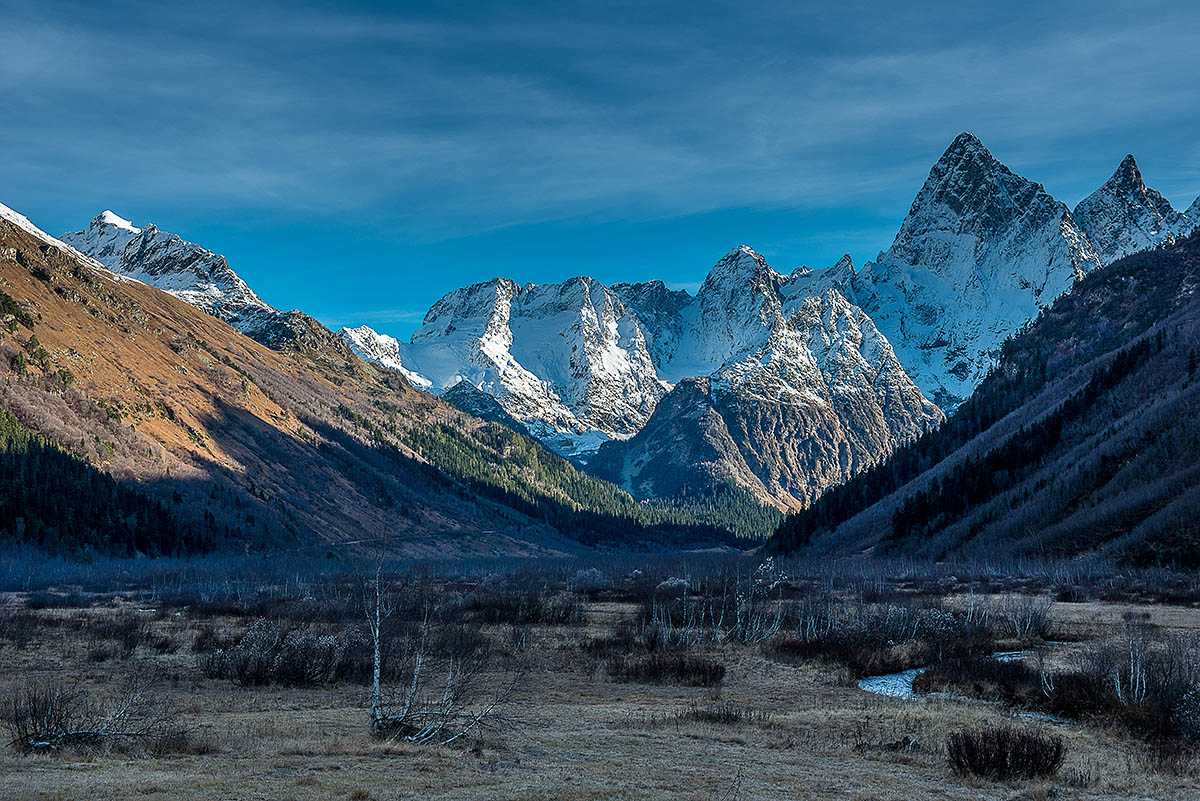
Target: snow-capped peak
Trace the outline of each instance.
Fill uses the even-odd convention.
[[[700,289],[701,294],[705,291],[705,287],[713,288],[719,285],[730,284],[739,284],[747,281],[756,282],[764,281],[773,283],[784,280],[782,276],[769,266],[764,257],[746,243],[733,248],[715,264],[708,274]]]
[[[65,234],[63,238],[66,243],[119,275],[138,280],[168,292],[227,322],[242,332],[266,342],[271,341],[284,314],[265,303],[229,265],[225,257],[151,224],[141,228],[109,209],[94,216],[86,230]]]
[[[355,354],[364,360],[402,373],[413,384],[425,389],[430,388],[431,382],[423,376],[407,368],[403,363],[401,352],[401,343],[394,337],[378,332],[366,325],[355,327],[343,327],[338,334]]]
[[[853,280],[852,298],[873,318],[923,392],[944,408],[951,409],[968,395],[991,367],[1000,343],[1068,288],[1085,272],[1101,261],[1065,206],[1050,196],[1043,187],[1016,174],[995,158],[976,136],[965,132],[957,136],[930,171],[891,247],[873,262],[868,262]]]
[[[1114,173],[1103,185],[1077,205],[1072,216],[1096,248],[1103,263],[1109,263],[1132,253],[1151,248],[1176,236],[1190,232],[1195,225],[1187,216],[1175,210],[1167,199],[1147,184],[1132,154],[1125,156]]]
[[[108,225],[136,234],[140,233],[141,229],[133,225],[131,221],[120,216],[110,210],[104,210],[93,220],[93,224],[101,224]]]

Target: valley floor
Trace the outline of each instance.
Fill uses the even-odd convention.
[[[171,610],[164,614],[121,601],[92,609],[37,611],[39,617],[142,613],[161,640],[182,643],[176,653],[156,653],[142,646],[127,657],[98,658],[87,628],[47,627],[33,643],[0,643],[1,683],[10,688],[29,679],[66,678],[103,694],[132,672],[157,677],[152,689],[194,733],[189,746],[166,756],[122,754],[21,756],[7,749],[0,755],[1,799],[355,799],[689,799],[1036,799],[1062,797],[1086,799],[1179,799],[1200,797],[1198,775],[1171,775],[1149,769],[1138,744],[1121,733],[1078,723],[1051,727],[1069,743],[1067,761],[1055,780],[1008,784],[964,779],[949,772],[942,744],[948,732],[969,723],[1000,723],[1008,713],[988,702],[949,699],[903,700],[874,696],[857,689],[844,670],[815,663],[791,665],[771,660],[760,647],[724,645],[709,653],[728,668],[720,690],[617,683],[579,657],[580,628],[542,627],[533,629],[519,698],[511,710],[520,720],[518,727],[464,748],[378,744],[366,735],[366,688],[352,683],[314,689],[250,688],[204,677],[189,646],[203,623],[232,624]],[[1174,629],[1200,627],[1200,615],[1193,608],[1058,603],[1051,610],[1059,630],[1077,638],[1099,634],[1131,613],[1148,613],[1158,625]],[[762,714],[750,722],[727,724],[689,722],[675,717],[693,707],[710,707],[724,702]],[[634,609],[616,603],[592,603],[586,628],[596,636]],[[8,615],[16,614],[21,599],[9,596]]]

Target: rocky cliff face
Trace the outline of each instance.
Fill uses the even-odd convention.
[[[923,392],[944,408],[950,411],[966,398],[994,363],[999,345],[1102,260],[1065,206],[1051,197],[1042,187],[1010,171],[971,134],[960,134],[938,160],[913,203],[891,247],[863,269],[852,281],[852,299],[867,313],[892,344],[901,361]]]
[[[1073,213],[1074,218],[1094,246],[1101,261],[1106,264],[1134,253],[1152,248],[1189,233],[1200,224],[1200,199],[1186,212],[1176,211],[1170,202],[1157,191],[1147,186],[1133,155],[1127,155],[1110,178],[1098,189],[1078,204]]]
[[[468,381],[461,381],[443,393],[442,400],[464,412],[478,418],[503,425],[524,436],[533,437],[524,425],[505,410],[494,397],[480,390]]]
[[[888,343],[863,312],[831,285],[815,290],[810,272],[786,278],[770,268],[760,255],[743,245],[718,262],[683,315],[691,323],[664,371],[700,371],[700,377],[682,379],[660,403],[647,425],[629,441],[605,443],[590,467],[640,497],[705,494],[719,484],[732,483],[768,504],[790,509],[806,504],[827,487],[844,480],[942,421],[942,414],[910,381]]]

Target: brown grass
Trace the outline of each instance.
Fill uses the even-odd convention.
[[[952,775],[942,744],[954,730],[1005,723],[1003,710],[988,703],[939,699],[911,702],[878,698],[840,684],[832,670],[813,663],[783,664],[752,647],[718,646],[711,655],[728,669],[718,689],[618,683],[578,659],[578,640],[585,632],[560,627],[532,628],[528,653],[530,663],[517,713],[521,726],[502,737],[490,736],[459,748],[427,748],[374,742],[367,734],[363,687],[346,683],[317,688],[245,688],[201,675],[189,646],[202,625],[224,631],[236,624],[227,619],[192,621],[151,616],[152,636],[174,637],[181,645],[172,653],[144,647],[98,664],[87,661],[86,630],[64,625],[38,630],[31,644],[0,641],[1,693],[20,680],[68,673],[102,695],[132,670],[159,677],[154,686],[178,710],[199,748],[136,756],[102,753],[85,759],[26,757],[0,750],[0,799],[122,799],[140,797],[181,801],[244,798],[347,799],[553,799],[740,799],[1001,799],[1045,797],[1099,799],[1200,797],[1198,776],[1154,771],[1137,742],[1115,732],[1083,726],[1055,727],[1068,745],[1068,759],[1057,777],[1044,782],[1010,785]],[[610,604],[598,608],[586,634],[599,634],[629,610]],[[119,605],[87,610],[40,610],[30,614],[49,618],[124,614]],[[728,704],[760,716],[749,725],[729,725],[717,719]],[[508,630],[499,626],[490,632],[500,644]]]

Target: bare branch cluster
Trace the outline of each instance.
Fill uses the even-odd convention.
[[[19,688],[0,706],[0,718],[9,735],[11,748],[23,753],[57,752],[66,749],[92,750],[111,745],[125,745],[135,741],[144,741],[184,731],[175,725],[173,714],[156,712],[148,701],[144,685],[134,679],[116,702],[107,706],[97,703],[87,691],[54,681],[34,682]]]
[[[403,688],[389,701],[382,685],[385,624],[394,607],[385,586],[381,568],[375,575],[365,586],[367,623],[373,646],[373,665],[369,712],[370,733],[377,738],[423,744],[447,745],[463,739],[510,726],[515,722],[504,713],[513,698],[520,678],[518,673],[508,672],[496,677],[491,674],[491,648],[483,641],[473,647],[441,653],[432,647],[433,613],[428,607],[420,626],[401,635],[405,638],[400,650],[407,679]]]

